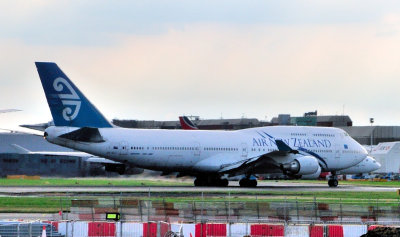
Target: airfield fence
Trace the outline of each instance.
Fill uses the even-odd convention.
[[[218,201],[195,200],[191,201],[145,200],[133,199],[126,197],[109,198],[79,199],[72,200],[68,211],[62,211],[62,219],[67,220],[77,220],[100,221],[105,220],[106,213],[111,212],[118,212],[121,216],[121,220],[144,222],[154,221],[199,223],[212,221],[230,223],[243,223],[262,220],[271,221],[280,221],[301,223],[302,222],[314,222],[316,223],[333,221],[338,222],[355,222],[360,223],[386,221],[400,221],[400,201],[370,200],[351,202],[338,200],[334,201],[318,200],[315,198],[311,200],[289,199],[279,200],[275,201],[259,199],[255,201],[226,200]]]
[[[366,233],[379,227],[386,227],[384,231],[387,235],[387,228],[399,228],[400,222],[390,223],[381,223],[378,225],[374,225],[367,223],[349,223],[345,224],[333,222],[323,223],[291,223],[283,221],[278,221],[274,222],[268,221],[264,222],[259,220],[257,222],[237,223],[208,222],[202,223],[171,223],[160,221],[154,222],[114,221],[55,221],[33,222],[0,222],[0,235],[3,237],[34,237],[41,236],[42,228],[45,225],[46,236],[51,237],[154,237],[236,237],[251,236],[256,237],[269,236],[292,237],[315,237],[319,236],[340,237],[358,237]],[[391,236],[399,236],[397,235],[388,235]]]

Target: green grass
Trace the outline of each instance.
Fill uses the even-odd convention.
[[[58,198],[50,197],[0,197],[0,212],[7,212],[9,213],[14,212],[18,213],[22,212],[29,213],[29,212],[33,213],[37,212],[46,213],[54,213],[60,211],[62,206],[64,210],[69,210],[71,203],[71,198],[67,198],[63,197],[62,199]]]
[[[10,179],[2,178],[0,181],[0,186],[189,186],[193,185],[192,181],[188,182],[183,182],[179,180],[147,180],[125,179],[109,179],[105,178],[103,179],[81,178],[42,178],[37,180],[19,179]]]

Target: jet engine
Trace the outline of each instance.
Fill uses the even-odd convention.
[[[315,180],[319,178],[321,174],[321,169],[319,166],[318,169],[314,174],[303,175],[302,174],[301,179],[310,180]]]
[[[280,167],[283,172],[288,175],[304,175],[315,174],[320,168],[318,160],[314,157],[312,156],[300,156],[291,162],[283,164],[282,163]]]

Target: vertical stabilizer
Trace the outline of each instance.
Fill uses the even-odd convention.
[[[45,62],[35,62],[47,100],[54,122],[55,126],[86,127],[102,128],[107,127],[113,127],[80,91],[55,63]]]
[[[196,130],[199,128],[186,116],[180,116],[179,118],[182,129],[187,130]]]

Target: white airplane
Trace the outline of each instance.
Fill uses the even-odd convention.
[[[55,125],[48,127],[45,131],[44,136],[49,142],[89,153],[126,164],[146,169],[168,172],[179,172],[179,176],[186,175],[195,176],[194,186],[228,186],[227,176],[246,175],[240,182],[240,186],[256,186],[258,181],[249,179],[253,174],[282,172],[286,174],[296,176],[319,173],[323,170],[332,172],[332,177],[328,182],[329,186],[338,186],[336,171],[356,165],[366,158],[368,154],[366,150],[343,130],[336,128],[292,126],[280,126],[253,128],[234,131],[171,130],[149,129],[130,129],[115,127],[111,125],[59,68],[55,63],[41,62],[35,62]]]
[[[359,163],[349,168],[348,168],[338,171],[339,174],[363,174],[372,172],[380,168],[381,167],[380,163],[370,156],[367,156],[366,158]],[[180,116],[179,119],[182,129],[189,130],[195,130],[199,128],[186,116]],[[320,174],[316,173],[317,174],[306,175],[302,175],[301,179],[316,179],[320,177]]]
[[[374,157],[368,156],[366,158],[359,163],[351,167],[337,171],[337,174],[345,175],[347,174],[351,175],[352,174],[367,174],[376,170],[380,168],[381,166],[382,165],[373,158]],[[315,174],[310,174],[312,175],[304,175],[300,178],[303,179],[309,179],[311,180],[316,179],[320,176]]]
[[[363,161],[356,165],[339,171],[339,174],[363,174],[372,172],[380,168],[381,166],[381,164],[372,157],[371,156],[367,156]]]

